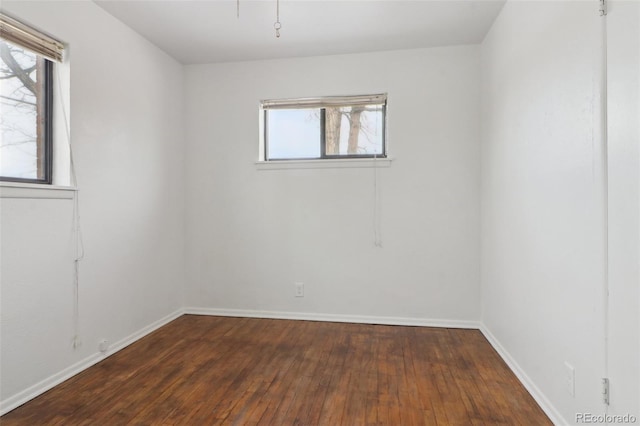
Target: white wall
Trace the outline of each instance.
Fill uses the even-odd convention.
[[[639,298],[640,274],[640,83],[640,2],[614,1],[609,3],[609,12],[607,16],[608,42],[608,112],[609,204],[609,283],[610,287],[609,362],[609,374],[611,382],[611,406],[609,412],[615,414],[635,413],[640,420],[640,302]]]
[[[604,296],[606,235],[604,157],[601,118],[601,22],[595,2],[508,2],[482,45],[482,120],[481,259],[482,316],[483,326],[557,423],[576,423],[576,413],[604,414],[607,408],[602,404],[600,380],[606,373]],[[611,108],[610,195],[610,273],[612,301],[610,307],[612,340],[609,349],[612,406],[610,413],[637,414],[638,388],[637,301],[638,217],[637,208],[638,186],[637,139],[626,138],[620,116],[623,107]],[[632,95],[619,95],[629,89],[620,87],[630,81],[637,83],[637,57],[622,59],[637,47],[637,41],[625,41],[611,60],[634,62],[636,71],[620,66],[612,68],[612,88],[627,106],[638,100]],[[575,397],[567,391],[564,362],[575,366]],[[618,29],[611,35],[621,41],[623,31]],[[612,10],[610,19],[620,21]]]
[[[5,2],[1,6],[10,14],[52,34],[70,45],[71,97],[71,130],[80,191],[80,209],[86,255],[81,264],[80,279],[80,333],[83,343],[79,350],[73,348],[72,199],[2,199],[1,223],[2,273],[1,375],[0,394],[3,410],[38,390],[38,385],[96,354],[98,339],[105,338],[114,344],[182,308],[183,250],[183,180],[182,66],[91,2]]]
[[[186,66],[187,208],[187,277],[186,306],[199,308],[298,313],[448,321],[476,321],[479,316],[479,253],[478,46],[465,46],[367,54],[190,66]],[[382,249],[374,247],[373,222],[374,169],[339,169],[257,170],[254,163],[258,157],[258,105],[260,99],[373,93],[388,92],[388,143],[393,166],[378,169],[381,203]],[[305,298],[294,298],[294,284],[297,280],[305,284]]]
[[[508,2],[483,45],[182,67],[90,2],[3,2],[4,9],[70,43],[72,136],[78,172],[86,256],[81,265],[81,348],[73,350],[72,200],[66,199],[1,199],[1,332],[0,399],[3,409],[42,389],[41,384],[95,357],[97,340],[123,341],[186,306],[206,312],[270,313],[473,326],[481,317],[485,331],[558,423],[574,421],[576,412],[603,413],[599,384],[605,368],[602,287],[604,280],[604,216],[598,70],[599,19],[592,2]],[[638,246],[639,224],[638,175],[638,4],[614,1],[610,9],[609,130],[609,277],[611,286],[609,368],[612,385],[611,413],[638,412]],[[393,165],[378,170],[383,248],[373,246],[373,172],[372,168],[257,170],[259,99],[379,92],[389,92],[388,139]],[[564,361],[576,367],[576,397],[565,391]],[[294,298],[293,282],[305,282],[305,298]]]

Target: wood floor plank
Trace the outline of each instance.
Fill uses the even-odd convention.
[[[243,425],[350,425],[551,425],[550,421],[480,332],[476,330],[466,330],[241,318],[231,318],[185,315],[0,418],[1,425]]]

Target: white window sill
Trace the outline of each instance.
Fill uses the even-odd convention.
[[[78,189],[73,187],[39,184],[34,184],[14,182],[0,182],[0,199],[11,198],[38,199],[73,199],[75,191]]]
[[[392,162],[392,158],[381,158],[377,159],[369,158],[353,158],[349,159],[323,159],[301,160],[283,160],[259,161],[255,162],[257,170],[276,170],[299,169],[317,169],[340,168],[369,168],[378,167],[383,168],[390,167]]]

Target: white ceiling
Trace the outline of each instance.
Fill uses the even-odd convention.
[[[477,43],[481,42],[506,0],[440,0],[407,1],[403,0],[358,0],[346,1],[280,0],[281,38],[275,38],[276,0],[239,0],[240,14],[238,19],[235,0],[94,0],[100,7],[132,28],[183,64],[222,62],[352,53]]]

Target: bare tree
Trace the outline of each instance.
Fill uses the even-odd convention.
[[[349,129],[347,145],[347,154],[352,155],[362,154],[362,150],[360,136],[363,135],[371,141],[370,137],[376,134],[376,129],[371,129],[371,123],[368,123],[364,113],[370,111],[379,111],[378,107],[356,106],[351,107],[330,107],[325,109],[325,132],[326,154],[331,155],[340,155],[340,144],[341,128],[343,119],[348,121],[349,125]]]
[[[17,61],[15,55],[17,54],[17,50],[12,48],[4,41],[0,40],[0,58],[6,67],[1,69],[1,75],[0,79],[4,80],[12,78],[16,78],[19,79],[23,86],[36,98],[36,82],[31,78],[31,74],[37,67],[37,60],[35,65],[23,68]],[[12,99],[21,102],[23,99]]]
[[[339,108],[326,108],[325,113],[325,118],[326,122],[325,129],[326,153],[328,155],[338,155],[339,153],[340,132],[343,114]]]
[[[351,155],[353,154],[357,154],[359,145],[358,141],[362,125],[361,121],[361,117],[362,113],[365,109],[364,107],[352,107],[350,114],[348,116],[350,124],[349,136],[348,141],[348,148],[347,153]]]
[[[45,147],[43,142],[45,127],[44,119],[45,115],[45,106],[41,95],[44,89],[43,80],[40,76],[44,75],[44,59],[14,46],[0,39],[0,84],[4,85],[0,98],[4,112],[2,122],[2,148],[35,145],[34,165],[38,178],[44,174],[44,151]],[[30,149],[21,150],[23,155],[34,155]],[[24,118],[15,120],[16,115]]]

